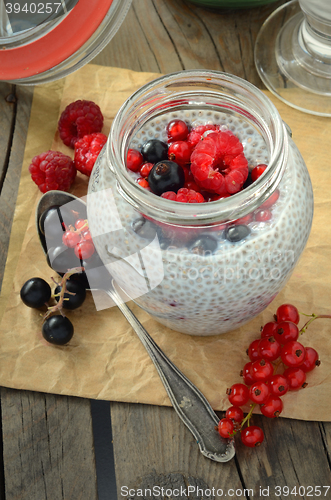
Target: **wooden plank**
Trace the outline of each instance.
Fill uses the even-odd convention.
[[[77,398],[6,389],[1,389],[4,450],[5,476],[6,500],[61,500],[92,500],[97,499],[97,492],[94,457],[91,451],[93,447],[92,426],[89,401]]]
[[[12,128],[16,113],[16,99],[14,86],[4,82],[0,82],[0,192],[3,185],[9,158],[8,153],[12,136]]]
[[[236,468],[235,460],[224,464],[219,464],[204,457],[200,452],[196,441],[172,408],[146,405],[122,404],[112,402],[111,407],[111,413],[118,499],[123,498],[123,494],[129,489],[135,490],[149,488],[156,486],[172,489],[196,485],[204,489],[212,488],[224,490],[228,488],[243,489],[243,485]],[[154,500],[158,496],[142,495],[137,490],[135,495],[129,494],[130,500]],[[191,494],[190,500],[201,498],[201,495]],[[244,494],[235,497],[241,500],[246,498]],[[177,498],[186,498],[182,494]]]

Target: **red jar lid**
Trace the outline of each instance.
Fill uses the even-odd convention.
[[[113,0],[79,0],[65,18],[50,31],[40,38],[32,42],[22,46],[13,48],[4,48],[0,47],[0,80],[17,80],[42,73],[56,66],[71,56],[85,44],[94,33],[102,22],[109,10]]]

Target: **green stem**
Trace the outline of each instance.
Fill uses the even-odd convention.
[[[323,319],[327,318],[331,319],[331,315],[316,315],[313,313],[312,315],[308,315],[304,314],[305,316],[310,317],[310,318],[301,329],[299,332],[299,335],[303,334],[311,323],[317,319]]]

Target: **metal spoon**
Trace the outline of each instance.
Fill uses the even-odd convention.
[[[202,454],[212,460],[219,462],[228,462],[235,454],[234,439],[222,439],[215,428],[218,424],[219,419],[204,396],[168,358],[150,336],[129,308],[123,301],[110,278],[112,287],[100,288],[111,298],[135,331],[147,351],[157,370],[175,410],[184,423],[192,433],[198,444]],[[47,251],[46,242],[39,225],[41,215],[49,208],[53,206],[60,206],[75,200],[86,207],[85,202],[70,194],[59,191],[49,191],[41,197],[36,210],[36,225],[39,238],[43,249],[46,255]],[[109,274],[105,267],[104,271]]]

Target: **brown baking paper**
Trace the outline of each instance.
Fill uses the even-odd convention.
[[[93,100],[99,104],[105,116],[104,133],[108,133],[112,120],[120,106],[133,91],[159,75],[126,70],[88,65],[62,81],[37,87],[35,91],[19,193],[1,299],[0,384],[8,387],[115,401],[171,405],[154,366],[136,335],[116,307],[97,312],[90,294],[82,308],[67,314],[74,324],[75,334],[68,346],[58,347],[46,343],[41,336],[42,321],[40,311],[29,309],[20,301],[19,292],[23,282],[33,276],[40,276],[50,280],[52,272],[46,263],[36,232],[34,218],[35,207],[40,195],[27,170],[32,156],[52,147],[73,156],[73,152],[62,144],[56,131],[56,125],[59,114],[69,102],[82,98]],[[250,323],[231,333],[208,337],[193,337],[170,330],[159,324],[132,302],[128,304],[151,335],[167,355],[190,380],[203,392],[215,410],[225,410],[228,406],[226,388],[241,380],[239,372],[248,360],[245,352],[250,342],[259,336],[260,325],[271,320],[279,304],[286,302],[294,303],[301,312],[325,314],[331,313],[331,232],[328,228],[331,220],[331,179],[330,154],[331,120],[304,114],[290,108],[267,93],[293,132],[293,137],[307,164],[314,188],[315,212],[312,230],[307,246],[288,284],[267,309]],[[313,347],[319,351],[322,365],[308,375],[308,386],[304,389],[284,396],[284,417],[312,420],[331,421],[331,321],[319,319],[312,324],[302,338],[304,345]],[[72,192],[80,197],[87,191],[87,178],[79,174]],[[22,250],[18,256],[17,247]]]

